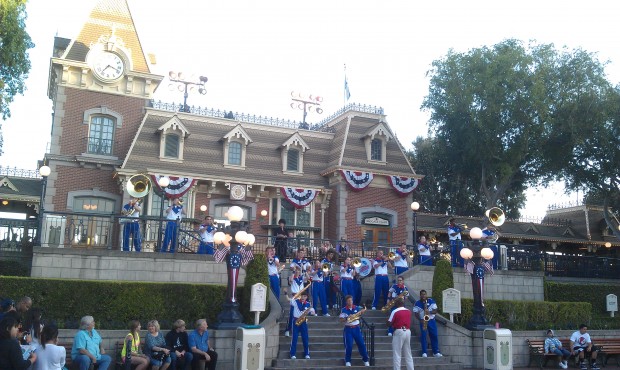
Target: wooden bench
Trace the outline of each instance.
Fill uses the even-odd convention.
[[[537,360],[540,368],[545,367],[549,359],[553,359],[559,362],[562,358],[560,356],[554,353],[545,353],[544,348],[545,339],[527,339],[528,347],[530,356],[529,359],[528,367],[530,367],[533,361]],[[561,339],[562,348],[564,348],[570,351],[569,344],[570,346],[570,339]]]
[[[118,340],[120,341],[115,342],[115,357],[114,357],[116,365],[116,369],[123,369],[124,365],[121,358],[121,355],[123,347],[123,340]],[[140,352],[144,354],[144,344],[145,344],[143,340],[141,340],[140,347]],[[147,369],[150,368],[150,363],[148,367],[147,365]],[[131,368],[135,368],[134,364]]]
[[[58,346],[62,346],[64,347],[66,351],[65,366],[68,369],[72,369],[72,364],[73,366],[71,354],[72,347],[72,343],[59,343]]]
[[[620,366],[620,338],[608,338],[606,339],[592,339],[594,345],[600,348],[599,350],[599,354],[601,357],[599,361],[601,364],[606,365],[610,357],[615,357],[617,365]]]

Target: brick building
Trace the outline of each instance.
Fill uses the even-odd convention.
[[[256,235],[267,234],[278,219],[283,218],[299,237],[359,240],[387,243],[406,241],[412,243],[412,216],[409,208],[414,190],[422,176],[416,174],[380,108],[350,104],[318,124],[306,125],[281,120],[155,103],[152,96],[164,77],[155,73],[149,59],[142,49],[126,0],[101,0],[75,39],[56,38],[50,71],[49,96],[53,103],[53,120],[50,151],[43,160],[53,170],[48,179],[45,208],[49,212],[82,212],[101,215],[120,214],[121,208],[130,198],[124,188],[128,178],[138,173],[187,179],[191,185],[183,196],[189,217],[202,218],[201,206],[207,206],[208,213],[221,220],[230,205],[240,205],[245,211],[244,218]],[[162,198],[152,191],[144,200],[145,215],[159,216]]]

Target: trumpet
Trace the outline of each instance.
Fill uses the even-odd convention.
[[[302,294],[303,293],[312,285],[310,284],[307,285],[293,296],[292,298],[295,300],[299,298]]]
[[[437,243],[437,239],[434,237],[432,237],[429,241],[430,244],[435,244]]]
[[[330,264],[328,263],[323,263],[322,265],[322,269],[323,273],[327,274],[328,272],[329,274],[330,268]]]
[[[350,323],[359,319],[363,314],[366,310],[366,309],[365,305],[364,308],[356,313],[352,314],[347,317],[347,323]]]
[[[396,258],[396,254],[392,251],[391,250],[388,254],[388,259],[393,261]]]
[[[410,259],[414,260],[413,259],[415,256],[415,252],[413,251],[409,251],[408,255]]]
[[[295,325],[298,326],[302,325],[302,324],[308,320],[307,317],[310,312],[311,308],[307,308],[300,316],[295,322]]]
[[[138,199],[135,203],[132,204],[131,208],[130,208],[127,210],[123,209],[122,214],[125,216],[132,216],[135,211],[136,211],[135,207],[136,205],[140,205],[142,201],[142,199]]]
[[[392,309],[395,304],[397,299],[401,298],[403,299],[409,296],[409,292],[407,291],[403,291],[396,297],[386,304],[381,310],[383,313],[387,313]]]
[[[352,264],[355,268],[359,268],[362,264],[361,259],[359,257],[355,257],[352,262]]]

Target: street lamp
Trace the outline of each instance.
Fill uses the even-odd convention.
[[[44,165],[39,168],[39,173],[42,177],[41,187],[42,186],[40,201],[39,206],[39,223],[37,233],[37,239],[35,245],[41,246],[42,239],[43,225],[44,205],[44,201],[46,193],[47,178],[51,173],[51,169],[48,165]]]
[[[415,201],[411,203],[411,208],[413,212],[413,228],[414,226],[413,235],[413,240],[414,250],[416,249],[417,243],[417,212],[420,208],[420,204]]]
[[[163,176],[158,179],[158,184],[161,190],[160,194],[161,202],[159,220],[159,226],[158,241],[159,251],[163,250],[162,249],[162,239],[163,217],[163,213],[165,197],[165,188],[169,186],[170,180],[168,176]]]
[[[175,88],[184,93],[184,100],[183,107],[179,110],[182,112],[190,112],[190,108],[187,104],[187,100],[189,92],[193,91],[195,87],[198,87],[198,91],[201,95],[205,95],[207,93],[205,85],[208,80],[208,78],[204,76],[200,76],[198,81],[194,81],[186,80],[183,72],[179,72],[169,71],[169,80],[174,83],[169,84],[169,88],[172,92]]]
[[[470,230],[469,236],[473,239],[471,249],[467,247],[461,248],[460,256],[467,261],[465,270],[470,272],[471,276],[474,302],[473,305],[473,315],[466,327],[471,330],[484,330],[488,325],[485,315],[485,309],[483,300],[484,278],[485,270],[489,269],[488,264],[484,264],[485,260],[493,259],[494,253],[490,248],[482,245],[480,240],[483,234],[481,228],[475,227]]]
[[[216,329],[234,329],[242,325],[242,316],[239,310],[239,304],[236,295],[236,290],[239,272],[242,262],[242,257],[238,246],[250,246],[254,244],[255,240],[254,236],[241,229],[241,221],[244,213],[242,208],[238,206],[232,206],[227,211],[226,216],[230,222],[230,226],[226,233],[220,231],[214,234],[214,243],[217,245],[223,245],[229,249],[226,259],[228,278],[226,296],[222,312],[218,313],[217,321],[215,325]]]
[[[303,111],[303,121],[299,128],[308,129],[308,125],[306,123],[306,118],[308,111],[314,110],[319,114],[323,114],[323,109],[319,107],[323,101],[323,97],[310,95],[307,96],[304,94],[293,91],[291,93],[292,101],[293,101],[290,105],[293,109],[297,108]]]

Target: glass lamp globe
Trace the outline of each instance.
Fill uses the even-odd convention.
[[[222,244],[225,239],[225,233],[221,231],[219,231],[215,233],[213,237],[214,239],[214,243],[217,244]]]
[[[264,217],[266,217],[268,213],[267,210],[262,210],[261,212],[261,216]]]
[[[238,243],[243,244],[246,242],[248,235],[246,231],[238,231],[235,235],[235,239]]]
[[[207,206],[205,205],[201,205],[200,207],[200,211],[205,212],[206,212],[207,208]]]
[[[161,177],[160,177],[158,181],[159,186],[163,188],[167,187],[170,185],[170,181],[169,177],[165,176]]]
[[[243,213],[244,213],[242,208],[238,206],[233,206],[228,209],[227,215],[228,219],[232,222],[236,222],[241,221],[243,217]]]
[[[414,202],[411,203],[411,207],[412,211],[416,212],[417,211],[419,210],[420,206],[420,204],[419,203],[414,201]]]
[[[255,236],[252,234],[248,234],[247,237],[246,241],[246,245],[253,246],[255,242]]]
[[[491,248],[486,247],[481,249],[481,255],[484,259],[489,260],[493,258],[494,257],[494,253]]]
[[[481,238],[483,234],[481,229],[479,227],[475,227],[470,230],[470,237],[473,239],[479,239]]]
[[[50,175],[51,173],[51,169],[49,166],[45,165],[39,168],[39,172],[41,176],[46,177]]]
[[[473,252],[471,249],[467,248],[463,248],[462,250],[461,248],[460,255],[461,257],[467,260],[471,259],[473,256]]]

